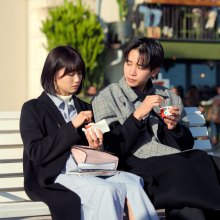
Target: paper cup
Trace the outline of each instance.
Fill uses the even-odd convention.
[[[161,117],[164,118],[168,115],[169,116],[174,114],[169,111],[173,109],[173,106],[166,106],[162,108],[160,108]]]
[[[91,136],[92,140],[94,140],[92,133],[92,131],[94,131],[98,139],[99,137],[99,136],[97,132],[97,129],[95,124],[90,124],[92,125],[87,125],[85,126],[86,132],[89,132]]]
[[[94,125],[86,125],[85,128],[87,130]]]

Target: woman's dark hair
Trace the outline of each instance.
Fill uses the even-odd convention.
[[[56,96],[56,92],[54,84],[54,77],[57,73],[57,72],[63,68],[65,68],[65,71],[62,77],[74,71],[81,71],[82,75],[82,80],[80,85],[78,89],[75,94],[79,94],[83,88],[84,81],[86,75],[85,64],[79,52],[71,47],[69,46],[59,46],[51,50],[46,59],[41,76],[41,84],[45,92],[53,95]]]
[[[150,67],[151,71],[158,67],[160,67],[163,65],[164,57],[164,51],[162,46],[158,40],[152,38],[142,37],[138,37],[131,40],[125,44],[123,51],[124,60],[127,61],[128,61],[128,56],[131,50],[136,49],[139,51],[140,56],[138,62],[138,64],[144,68],[146,68]]]

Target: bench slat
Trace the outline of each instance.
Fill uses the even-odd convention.
[[[9,191],[11,187],[12,188],[24,187],[23,182],[24,184],[24,178],[22,177],[11,177],[7,178],[1,178],[0,186],[0,190],[5,189],[9,189]]]
[[[195,140],[193,148],[194,149],[208,150],[212,149],[211,145],[210,140]]]
[[[3,174],[21,173],[23,173],[23,163],[21,162],[17,163],[0,163],[0,175]]]
[[[24,187],[17,187],[13,188],[0,188],[0,192],[2,193],[3,192],[15,192],[24,191]]]
[[[10,119],[20,119],[20,116],[21,112],[19,111],[14,111],[12,112],[0,112],[0,118],[1,120]]]
[[[190,130],[194,138],[205,137],[209,136],[208,135],[208,132],[207,127],[190,127]]]
[[[203,115],[199,114],[196,114],[192,115],[187,115],[188,118],[190,123],[190,127],[201,126],[203,126],[206,122]]]
[[[5,218],[20,217],[31,216],[50,215],[50,212],[48,207],[42,202],[23,202],[19,203],[14,203],[16,204],[10,203],[2,203],[0,207],[0,218]]]
[[[0,134],[0,146],[19,146],[23,145],[23,143],[21,137],[19,133],[18,134],[14,134],[15,133],[11,134]]]
[[[14,148],[4,149],[0,149],[0,160],[6,160],[21,159],[23,158],[23,147],[19,148]]]
[[[0,206],[1,204],[1,203],[10,202],[16,201],[17,202],[26,201],[30,201],[30,200],[26,193],[24,192],[26,191],[20,191],[18,192],[4,192],[0,193]]]
[[[15,132],[13,133],[18,132],[20,131],[19,124],[19,119],[16,119],[12,120],[0,120],[0,133]]]
[[[192,115],[197,114],[201,114],[201,111],[196,107],[186,107],[184,108],[187,114],[187,115],[191,115],[192,113]]]

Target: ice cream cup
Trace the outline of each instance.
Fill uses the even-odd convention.
[[[174,114],[169,111],[173,110],[173,106],[166,106],[162,108],[160,108],[161,117],[164,118],[167,116],[173,115]]]
[[[94,125],[94,123],[92,124],[85,125],[85,129],[87,130]]]
[[[89,132],[91,136],[92,140],[94,140],[92,132],[93,130],[95,133],[97,138],[99,138],[99,135],[95,126],[92,128],[91,128],[94,124],[89,125],[91,124],[85,126],[86,132],[86,133]]]

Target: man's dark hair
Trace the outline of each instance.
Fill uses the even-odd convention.
[[[56,92],[54,84],[54,77],[57,73],[57,72],[63,68],[65,68],[65,71],[62,77],[69,74],[74,71],[78,71],[77,72],[81,71],[82,76],[82,80],[80,85],[78,89],[75,94],[79,94],[83,88],[83,86],[86,74],[85,64],[79,52],[71,47],[69,46],[59,46],[51,50],[46,59],[41,76],[41,84],[45,92],[50,94],[56,96]]]
[[[164,57],[164,51],[162,46],[158,40],[152,38],[142,37],[137,37],[127,42],[124,47],[123,52],[124,60],[127,61],[128,61],[128,56],[131,50],[135,49],[139,51],[140,56],[138,62],[138,64],[144,68],[146,68],[150,67],[151,71],[158,67],[160,67],[163,65]]]

